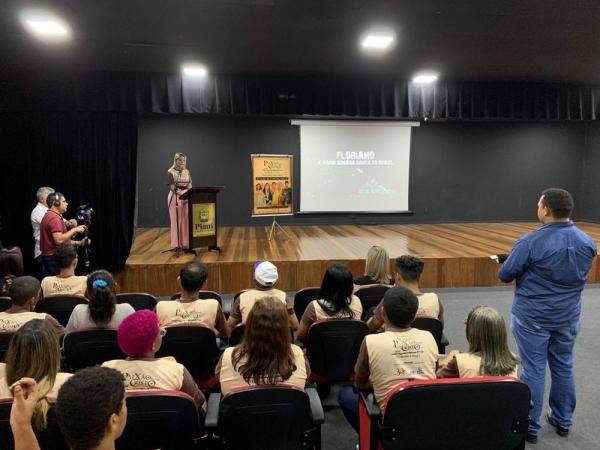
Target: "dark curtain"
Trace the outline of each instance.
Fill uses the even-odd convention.
[[[65,111],[107,111],[141,113],[186,113],[219,115],[296,116],[318,116],[340,118],[404,119],[509,120],[569,120],[586,121],[600,119],[600,86],[505,82],[465,82],[443,81],[433,85],[421,85],[403,80],[397,80],[333,77],[291,77],[214,75],[198,80],[183,78],[178,74],[157,74],[108,72],[67,74],[1,73],[0,78],[0,111],[34,110]]]
[[[137,120],[135,114],[103,112],[45,112],[17,112],[0,114],[0,135],[2,162],[0,214],[3,222],[2,239],[5,245],[20,245],[26,260],[26,265],[31,271],[33,256],[33,240],[30,222],[30,213],[36,203],[35,193],[39,186],[50,186],[65,194],[70,207],[65,215],[72,219],[79,204],[89,202],[95,211],[90,232],[92,253],[91,260],[93,267],[117,271],[123,267],[131,246],[134,226],[137,147]]]

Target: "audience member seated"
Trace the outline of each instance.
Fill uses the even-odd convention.
[[[9,387],[25,376],[36,380],[40,398],[33,416],[34,429],[41,430],[46,427],[46,418],[48,410],[48,402],[45,396],[56,396],[61,385],[72,375],[60,372],[60,356],[59,339],[50,323],[44,320],[31,320],[19,328],[11,340],[5,358],[5,363],[0,363],[0,397],[9,397],[11,393]]]
[[[457,350],[452,350],[441,363],[437,373],[437,378],[468,378],[484,376],[510,376],[517,377],[519,359],[508,349],[506,326],[503,317],[492,307],[478,306],[469,313],[466,322],[466,336],[469,343],[469,352],[461,353]]]
[[[226,348],[215,370],[216,379],[220,381],[222,394],[226,395],[234,389],[252,385],[273,385],[281,383],[303,388],[310,371],[309,365],[301,349],[291,343],[291,336],[287,309],[279,297],[263,297],[256,301],[247,318],[244,336],[241,344],[237,346]]]
[[[21,251],[19,247],[8,247],[0,249],[0,296],[8,296],[9,289],[12,282],[15,278],[23,275],[23,259]]]
[[[155,355],[161,345],[163,336],[167,330],[159,325],[158,317],[154,312],[147,310],[140,310],[126,317],[118,328],[118,345],[128,358],[124,360],[114,360],[103,363],[102,366],[113,368],[124,374],[126,390],[145,390],[149,389],[178,390],[191,395],[199,408],[204,404],[205,398],[198,388],[192,376],[184,366],[178,363],[172,357],[156,358]]]
[[[114,449],[116,439],[122,435],[127,419],[127,410],[123,377],[121,373],[115,370],[96,366],[80,370],[74,375],[61,387],[55,407],[56,418],[62,434],[70,448],[76,450],[87,450]]]
[[[353,288],[353,283],[352,274],[346,265],[342,264],[333,264],[326,271],[323,278],[319,294],[320,298],[309,303],[301,319],[297,335],[298,339],[304,340],[308,334],[310,326],[316,321],[340,318],[353,319],[360,319],[362,314],[362,305],[358,297],[352,294]]]
[[[57,248],[54,257],[60,271],[59,275],[55,276],[48,276],[44,278],[41,283],[42,293],[44,297],[55,295],[84,295],[86,288],[87,276],[76,276],[75,271],[78,261],[77,251],[73,245],[65,245]]]
[[[419,306],[416,317],[432,318],[437,319],[443,324],[443,316],[444,308],[436,293],[422,293],[419,287],[419,280],[423,271],[424,265],[423,261],[416,257],[408,255],[403,255],[395,259],[396,279],[396,285],[405,287],[411,290],[417,297],[419,302]],[[382,301],[375,310],[374,316],[369,321],[369,328],[370,332],[374,332],[379,331],[384,322],[382,316]]]
[[[54,328],[57,334],[60,336],[64,335],[64,329],[57,320],[48,314],[44,313],[33,312],[35,306],[39,298],[40,292],[40,283],[36,278],[29,276],[23,276],[14,279],[9,290],[9,294],[12,304],[10,308],[4,312],[0,312],[0,332],[12,332],[18,329],[24,324],[33,319],[40,319],[48,321]]]
[[[135,312],[132,306],[126,303],[121,304],[117,304],[115,294],[116,288],[116,284],[111,273],[104,270],[97,270],[88,275],[85,295],[89,302],[88,304],[82,304],[75,306],[66,327],[66,334],[78,329],[93,328],[110,328],[115,329],[120,325],[124,318]]]
[[[194,323],[200,323],[212,328],[220,338],[229,338],[229,328],[220,304],[216,299],[198,299],[198,293],[202,288],[208,276],[208,266],[193,259],[182,266],[178,280],[182,290],[180,299],[157,302],[156,310],[161,326],[182,325],[194,325]]]
[[[410,327],[418,309],[418,299],[412,291],[403,287],[392,287],[384,294],[382,314],[385,326],[385,332],[366,336],[361,346],[355,367],[355,384],[358,389],[373,388],[376,401],[384,412],[385,397],[393,387],[405,381],[419,379],[435,379],[438,356],[438,346],[430,332]],[[344,414],[354,429],[358,432],[358,394],[353,391],[352,387],[343,387],[340,391],[338,400]]]
[[[356,278],[353,281],[356,290],[360,289],[361,286],[378,284],[387,285],[394,285],[394,279],[389,272],[390,257],[384,247],[378,246],[372,246],[367,253],[364,276]]]
[[[274,288],[274,286],[278,279],[278,272],[276,267],[268,261],[264,261],[256,264],[254,273],[255,281],[255,288],[241,293],[232,306],[232,310],[228,319],[228,324],[231,330],[239,323],[245,323],[249,313],[256,301],[261,298],[268,296],[278,298],[287,308],[291,328],[295,331],[298,327],[298,320],[296,316],[290,299],[288,299],[285,292]]]

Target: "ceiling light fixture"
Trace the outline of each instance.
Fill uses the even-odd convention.
[[[187,63],[182,66],[182,70],[183,74],[187,76],[198,77],[205,77],[208,73],[207,68],[203,65],[195,63]]]
[[[361,43],[362,48],[366,49],[377,50],[384,50],[389,48],[393,43],[395,39],[393,35],[389,34],[367,34],[363,39]]]
[[[27,10],[20,13],[20,20],[23,25],[30,33],[38,38],[47,42],[62,42],[68,40],[71,36],[70,28],[66,22],[52,13],[41,10]]]
[[[425,84],[430,84],[435,82],[438,78],[438,74],[434,72],[420,72],[415,75],[412,80],[414,83]]]

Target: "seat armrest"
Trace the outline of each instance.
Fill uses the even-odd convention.
[[[447,338],[444,333],[442,333],[441,340],[440,344],[445,347],[445,346],[449,345],[449,342]]]
[[[324,423],[325,419],[324,413],[321,401],[315,388],[306,388],[305,391],[309,398],[310,405],[313,424],[319,425]]]
[[[208,429],[216,429],[218,426],[219,409],[222,396],[220,393],[211,393],[208,399],[206,416],[205,417],[205,427]]]
[[[378,419],[381,415],[381,411],[376,401],[375,402],[374,394],[372,390],[359,390],[359,399],[365,406],[369,418],[374,419]]]

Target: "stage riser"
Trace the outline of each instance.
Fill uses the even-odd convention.
[[[502,224],[454,224],[325,226],[285,227],[290,236],[278,235],[272,242],[265,238],[269,227],[222,227],[219,236],[219,245],[224,249],[222,254],[203,251],[196,257],[209,266],[209,277],[205,288],[222,293],[233,293],[253,286],[253,265],[258,260],[271,260],[278,267],[279,277],[278,288],[288,291],[295,291],[307,286],[319,286],[326,268],[332,263],[339,262],[347,264],[355,276],[363,276],[366,253],[372,244],[384,245],[390,255],[390,274],[394,273],[393,258],[402,254],[418,255],[426,262],[420,285],[424,288],[481,287],[504,285],[497,278],[498,265],[487,255],[508,252],[518,237],[538,227],[536,223]],[[195,257],[187,254],[162,253],[169,245],[169,229],[140,229],[125,268],[117,277],[120,292],[147,292],[157,295],[169,295],[180,290],[177,279],[181,265]],[[598,242],[600,238],[600,225],[578,224]],[[589,275],[589,282],[600,282],[600,268],[595,260]]]

